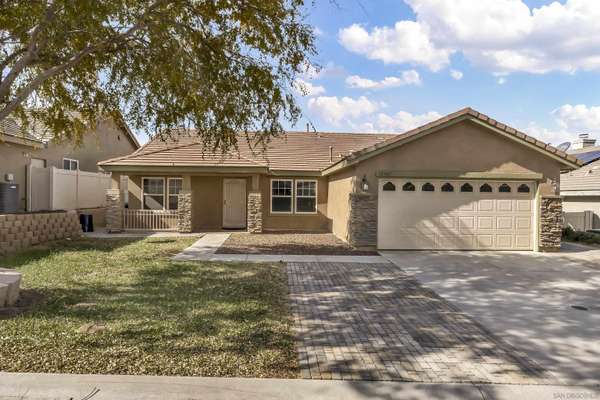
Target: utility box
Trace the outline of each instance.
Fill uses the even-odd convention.
[[[0,183],[0,214],[13,213],[17,213],[19,206],[19,185],[14,183]]]

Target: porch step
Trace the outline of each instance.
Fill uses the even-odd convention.
[[[0,268],[0,307],[8,307],[13,306],[16,302],[19,296],[20,289],[20,285],[22,274],[14,269]]]

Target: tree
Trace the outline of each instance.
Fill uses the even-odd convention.
[[[133,128],[168,133],[177,126],[194,126],[202,139],[224,150],[237,144],[235,131],[257,131],[255,139],[261,143],[282,132],[281,118],[295,123],[301,114],[292,93],[295,77],[306,68],[315,52],[313,29],[305,23],[304,0],[0,0],[0,121],[10,116],[18,117],[26,127],[34,121],[46,125],[60,139],[79,140],[86,125],[94,124],[101,115],[123,115]]]

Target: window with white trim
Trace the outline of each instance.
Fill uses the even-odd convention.
[[[63,158],[63,169],[68,170],[78,170],[79,168],[79,161],[75,159]]]
[[[296,213],[317,213],[317,180],[296,180],[296,189],[295,193],[296,201]]]
[[[293,180],[289,179],[273,179],[271,182],[271,213],[292,213],[293,211],[292,203],[293,199]]]
[[[178,210],[178,196],[182,188],[183,178],[168,178],[167,183],[168,181],[167,188],[167,206],[169,210]]]
[[[142,195],[143,209],[157,210],[161,210],[165,208],[164,178],[160,177],[150,177],[148,178],[142,178]]]

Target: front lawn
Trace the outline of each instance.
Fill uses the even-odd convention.
[[[283,264],[242,264],[170,262],[169,257],[191,244],[195,239],[158,238],[141,240],[131,239],[86,239],[58,242],[49,246],[33,248],[2,260],[3,266],[23,271],[23,300],[38,299],[29,310],[16,316],[0,315],[0,370],[12,372],[37,372],[271,377],[297,377],[298,368],[287,301],[287,286]]]

